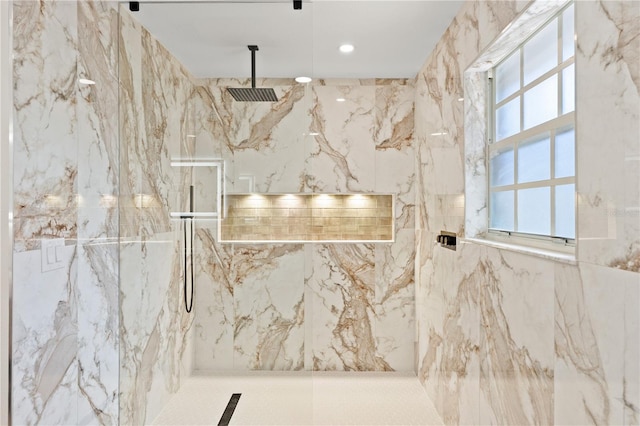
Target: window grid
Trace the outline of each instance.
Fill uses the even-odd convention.
[[[489,201],[489,230],[503,233],[532,236],[538,238],[562,239],[567,243],[573,244],[575,237],[556,236],[556,187],[560,185],[575,184],[575,170],[573,176],[560,178],[555,178],[556,168],[556,134],[574,128],[575,118],[575,110],[563,114],[563,71],[575,63],[575,54],[563,61],[563,18],[565,11],[573,5],[571,3],[505,58],[504,62],[514,54],[519,54],[519,89],[497,102],[496,84],[494,80],[495,70],[500,64],[490,71],[491,99],[490,118],[492,133],[488,146],[487,159],[487,170],[490,170],[490,160],[496,154],[504,151],[509,148],[513,150],[513,183],[509,185],[492,186],[491,181],[487,180],[489,194],[506,191],[513,191],[513,230],[503,230],[491,227],[492,206]],[[518,196],[520,191],[533,188],[549,188],[550,224],[549,235],[533,235],[519,232],[518,213]],[[542,74],[526,85],[524,83],[525,62],[524,47],[529,41],[549,25],[556,25],[557,32],[556,43],[556,66]],[[557,78],[556,91],[557,109],[555,118],[525,129],[525,116],[524,99],[525,93],[553,76]],[[549,136],[549,179],[519,183],[519,173],[518,158],[520,147],[524,144],[534,141],[545,134]],[[519,98],[519,131],[502,139],[497,142],[497,112],[499,108],[514,100]],[[574,135],[574,150],[575,148],[575,133]]]

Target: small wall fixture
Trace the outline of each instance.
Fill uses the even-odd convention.
[[[293,0],[293,9],[296,10],[301,10],[302,8],[302,0]]]
[[[447,248],[455,251],[456,249],[457,238],[455,233],[445,231],[441,231],[441,234],[437,236],[436,240],[441,247]]]

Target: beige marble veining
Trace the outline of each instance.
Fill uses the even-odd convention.
[[[640,203],[640,183],[637,158],[640,154],[640,105],[639,76],[640,26],[640,4],[633,1],[608,2],[607,1],[576,3],[576,30],[577,34],[576,63],[576,135],[578,146],[576,167],[578,171],[576,182],[578,195],[577,236],[580,242],[578,258],[582,261],[640,273],[640,222],[637,207]],[[598,36],[589,31],[589,22],[598,22]],[[614,144],[601,144],[603,138],[613,140]],[[580,170],[589,170],[592,172],[580,174]]]
[[[331,244],[300,244],[297,252],[274,254],[275,244],[245,245],[221,243],[215,238],[215,228],[204,224],[198,232],[203,273],[198,276],[198,291],[210,294],[213,299],[196,301],[199,313],[196,319],[196,368],[208,370],[238,368],[308,369],[387,368],[406,370],[411,368],[413,347],[413,303],[412,296],[414,192],[412,119],[413,115],[413,87],[408,80],[315,80],[298,93],[303,96],[269,129],[259,124],[274,117],[280,105],[237,103],[230,99],[223,88],[246,85],[248,80],[205,79],[199,94],[204,112],[199,115],[196,154],[221,158],[225,161],[225,185],[227,192],[251,192],[264,195],[226,205],[232,213],[220,222],[223,233],[234,229],[244,233],[247,239],[262,240],[271,232],[278,232],[290,239],[303,240],[305,229],[317,232],[315,240],[348,238],[361,239],[358,229],[368,232],[377,239],[390,237],[379,233],[378,224],[396,227],[395,242],[370,250],[373,269],[362,280],[372,289],[373,305],[368,311],[375,319],[368,337],[363,336],[372,355],[356,355],[366,360],[344,363],[336,359],[341,352],[346,359],[353,356],[346,340],[335,340],[333,349],[326,341],[340,315],[350,316],[350,306],[325,310],[314,295],[319,283],[310,270],[320,255],[313,246],[331,247]],[[342,207],[321,209],[321,214],[313,220],[303,205],[289,206],[277,194],[313,192],[347,193],[349,187],[356,187],[365,196],[375,192],[396,195],[395,212],[380,218],[363,208],[347,210],[343,219],[337,214]],[[278,94],[294,93],[287,82],[264,79],[257,82],[258,87],[273,85]],[[343,261],[354,268],[365,260],[352,251],[343,254]],[[290,289],[291,297],[277,297],[264,293],[278,290],[282,286]],[[287,306],[258,308],[264,301],[287,301]],[[252,253],[251,262],[258,264],[251,271],[243,272],[248,253]],[[335,98],[340,95],[350,97],[339,110],[335,108]],[[304,270],[304,275],[281,259],[294,259]],[[275,256],[273,264],[257,260],[269,253]],[[236,309],[253,314],[240,316]],[[354,291],[354,298],[366,297]],[[402,322],[402,327],[393,327],[396,321]],[[338,290],[328,283],[331,292]]]
[[[78,282],[82,283],[77,290],[78,316],[78,423],[116,424],[119,415],[118,398],[119,383],[117,377],[119,357],[118,278],[118,247],[115,242],[119,234],[119,223],[117,197],[119,189],[118,86],[117,69],[118,47],[118,13],[109,3],[81,2],[77,5],[78,21],[78,78],[91,78],[100,84],[78,86],[77,114],[79,138],[78,161],[78,196],[81,200],[78,210]]]
[[[13,373],[24,386],[16,390],[15,419],[54,424],[103,423],[142,424],[148,422],[178,387],[192,357],[188,335],[193,331],[194,345],[202,349],[194,365],[203,367],[251,369],[312,369],[313,343],[307,339],[315,324],[309,321],[313,283],[307,285],[308,245],[220,246],[207,223],[196,224],[196,291],[212,297],[195,297],[199,321],[184,313],[182,279],[188,271],[182,261],[183,223],[170,220],[170,211],[186,209],[188,186],[202,178],[189,170],[171,168],[171,160],[203,155],[224,160],[226,189],[244,189],[251,176],[255,191],[302,191],[333,186],[314,154],[313,118],[312,88],[295,85],[291,79],[266,79],[263,84],[277,86],[280,103],[260,106],[232,103],[223,85],[248,85],[247,79],[194,83],[188,72],[124,8],[103,2],[14,2],[15,29],[16,75],[17,181],[15,218],[19,268],[29,275],[17,279],[27,284],[16,295],[16,307],[25,307],[46,280],[48,288],[38,316],[18,319],[16,352],[22,360]],[[346,116],[367,115],[346,129],[350,136],[342,141],[343,129],[326,104],[322,119],[324,148],[319,156],[334,153],[340,163],[363,151],[365,159],[347,166],[363,191],[397,194],[396,211],[378,215],[372,207],[347,216],[347,232],[375,232],[377,224],[399,227],[396,243],[365,249],[366,254],[327,245],[342,269],[357,277],[343,312],[319,309],[321,321],[339,319],[340,346],[330,357],[344,357],[341,369],[409,369],[413,345],[413,235],[412,86],[408,80],[368,79],[318,82],[327,97],[336,92],[354,95]],[[65,247],[67,267],[54,275],[33,274],[40,259],[39,238],[64,237],[82,241]],[[317,224],[329,235],[338,235],[335,213],[325,209]],[[352,312],[373,318],[367,327],[349,321]],[[78,77],[96,79],[96,86],[76,86]],[[342,176],[336,182],[336,190],[347,190]],[[38,83],[21,79],[37,74]],[[363,98],[368,107],[362,110],[358,104]],[[353,347],[354,336],[363,349]]]
[[[274,105],[234,104],[223,87],[248,85],[248,79],[215,79],[194,83],[184,68],[122,9],[122,27],[117,28],[112,6],[99,2],[14,2],[14,281],[14,369],[13,410],[15,422],[60,424],[103,423],[141,424],[149,421],[180,384],[190,352],[187,334],[194,329],[195,367],[215,369],[390,370],[416,368],[445,423],[634,424],[640,419],[638,310],[638,158],[639,9],[637,1],[576,1],[578,143],[578,258],[575,266],[463,241],[457,251],[444,251],[432,242],[441,228],[475,235],[487,207],[479,199],[482,189],[467,178],[484,173],[481,154],[469,149],[468,140],[484,141],[482,73],[471,77],[462,74],[518,16],[542,19],[529,2],[467,2],[415,79],[316,80],[304,90],[290,79],[265,79],[259,85],[276,86],[281,101]],[[196,319],[182,312],[182,223],[170,221],[168,212],[187,207],[186,189],[199,178],[187,170],[172,170],[170,160],[195,154],[224,160],[226,190],[269,192],[379,192],[396,194],[395,242],[387,244],[310,244],[226,245],[216,240],[214,224],[196,224]],[[41,274],[40,238],[67,237],[63,269]],[[329,233],[337,232],[330,213],[316,224]],[[373,226],[372,217],[355,217],[344,226]],[[79,87],[76,81],[81,75],[101,82],[94,87]],[[122,371],[118,370],[117,344],[122,345]],[[110,242],[119,234],[123,239],[120,248]],[[340,107],[334,103],[338,95],[347,99]],[[560,2],[538,2],[543,8]],[[273,224],[283,226],[284,213]]]
[[[118,187],[117,56],[117,14],[107,3],[43,2],[14,2],[14,108],[16,152],[14,157],[17,227],[13,268],[29,271],[27,275],[14,275],[16,337],[14,344],[14,381],[13,421],[18,424],[78,424],[91,423],[114,424],[118,416],[118,305],[117,251],[112,242],[118,234],[117,193]],[[61,269],[41,270],[40,241],[60,237],[67,239],[57,255],[62,258]],[[98,80],[101,84],[94,88],[78,84],[79,77]]]
[[[77,166],[76,162],[77,136],[75,101],[77,88],[76,72],[77,14],[74,7],[60,3],[15,2],[13,15],[14,89],[14,225],[15,240],[14,249],[21,250],[38,249],[40,238],[75,238],[77,234]],[[56,149],[47,152],[46,147],[51,141],[56,141]],[[58,21],[58,25],[48,25],[52,21]]]
[[[190,276],[190,256],[184,264],[184,227],[191,228],[185,221],[171,221],[170,212],[187,210],[189,187],[193,179],[191,167],[172,167],[171,161],[193,157],[195,142],[187,136],[195,132],[195,87],[188,71],[121,5],[119,34],[120,40],[119,70],[120,82],[121,159],[120,174],[120,234],[123,242],[120,248],[120,375],[119,389],[120,422],[124,424],[143,424],[156,416],[162,406],[179,388],[182,374],[188,373],[191,355],[187,352],[189,331],[194,317],[185,311],[183,276]]]
[[[519,42],[564,2],[468,2],[458,14],[417,77],[415,110],[416,168],[416,308],[418,361],[415,369],[446,424],[620,424],[637,422],[639,355],[637,277],[638,220],[633,211],[639,191],[635,160],[640,150],[638,135],[637,47],[638,2],[576,1],[577,160],[578,246],[575,265],[464,241],[453,251],[444,250],[433,243],[440,230],[451,230],[464,237],[482,234],[487,218],[484,146],[486,140],[485,107],[488,94],[484,71]],[[495,39],[504,43],[487,48]]]

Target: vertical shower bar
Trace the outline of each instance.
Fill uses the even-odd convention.
[[[190,195],[189,193],[190,201],[190,213],[193,213],[194,211],[194,185],[190,185]]]
[[[183,285],[185,309],[187,313],[191,312],[193,306],[194,284],[193,257],[193,237],[194,215],[193,217],[194,209],[194,185],[190,185],[189,192],[189,212],[192,214],[183,215],[184,237],[184,274]],[[187,290],[188,286],[187,281],[187,268],[190,267],[190,277],[191,299],[189,304],[187,301]],[[187,250],[187,220],[189,223],[189,250]]]

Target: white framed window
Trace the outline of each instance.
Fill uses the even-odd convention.
[[[486,149],[489,216],[488,229],[490,233],[524,239],[551,240],[573,246],[575,239],[575,114],[574,7],[572,3],[559,12],[504,59],[488,72],[491,89],[489,116],[490,135]]]

